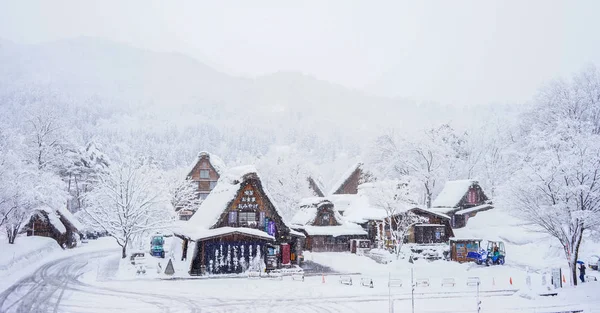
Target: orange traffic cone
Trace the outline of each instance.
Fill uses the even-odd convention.
[[[563,283],[566,283],[565,275],[563,273],[562,278]]]
[[[324,273],[323,275],[322,273],[322,283],[325,283]]]
[[[511,286],[513,285],[513,281],[511,276],[509,281]]]

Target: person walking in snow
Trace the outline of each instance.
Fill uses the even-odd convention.
[[[585,270],[586,272],[585,264],[581,263],[583,264],[580,264],[580,269],[579,267],[580,272],[580,276],[579,277],[582,283],[586,282],[585,281]]]

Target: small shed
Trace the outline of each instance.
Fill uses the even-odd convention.
[[[468,258],[467,254],[472,251],[477,252],[480,250],[480,244],[483,239],[471,238],[450,238],[450,259],[457,262],[462,263],[472,261],[472,259]]]
[[[75,217],[65,208],[58,209],[54,209],[44,206],[36,209],[30,218],[28,224],[23,228],[27,231],[27,236],[39,236],[54,238],[62,248],[72,248],[76,246],[80,238],[80,230],[84,228]]]

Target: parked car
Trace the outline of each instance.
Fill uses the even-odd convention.
[[[592,255],[588,260],[588,266],[593,270],[594,270],[598,271],[600,267],[600,256],[596,255]]]
[[[143,252],[133,252],[130,256],[130,261],[132,265],[137,265],[146,263],[145,262],[145,253]]]

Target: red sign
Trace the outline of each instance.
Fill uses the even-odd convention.
[[[289,244],[282,244],[281,246],[281,250],[282,264],[290,264],[290,248]]]

